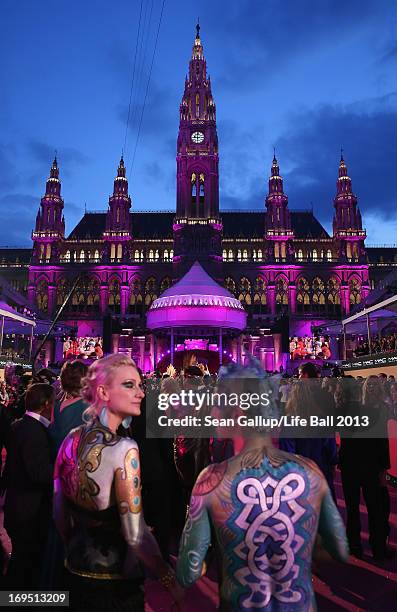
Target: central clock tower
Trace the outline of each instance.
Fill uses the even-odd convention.
[[[180,109],[180,120],[177,144],[177,191],[176,214],[174,222],[174,260],[176,276],[180,276],[195,260],[199,260],[210,273],[217,276],[217,268],[222,260],[221,255],[222,223],[219,214],[219,175],[218,140],[216,126],[216,109],[211,90],[211,81],[207,76],[206,67],[200,35],[200,26],[197,24],[194,44]]]

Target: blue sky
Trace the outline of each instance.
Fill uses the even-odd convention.
[[[397,3],[392,0],[208,0],[197,2],[166,0],[138,144],[137,133],[163,0],[144,0],[132,99],[132,108],[125,155],[130,174],[130,192],[135,210],[175,210],[175,159],[179,107],[199,10],[203,45],[217,109],[220,156],[220,200],[222,209],[263,209],[274,144],[291,210],[312,208],[329,230],[341,145],[371,243],[397,243]],[[2,0],[0,11],[0,245],[27,246],[55,148],[58,154],[68,233],[84,213],[85,202],[88,210],[105,210],[124,142],[141,0],[120,0],[116,4],[105,0]]]

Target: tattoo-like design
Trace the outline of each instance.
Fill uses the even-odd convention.
[[[115,483],[120,515],[130,512],[135,514],[141,512],[142,507],[141,500],[141,491],[139,457],[138,449],[134,448],[130,448],[127,452],[124,459],[124,468],[117,468],[115,475]]]
[[[202,571],[202,566],[206,553],[211,541],[211,535],[207,512],[204,505],[204,499],[202,495],[192,495],[190,501],[189,512],[180,543],[180,555],[178,559],[177,570],[178,581],[184,586],[188,586],[195,580],[200,578]]]
[[[227,467],[227,462],[223,462],[219,464],[213,464],[209,466],[199,475],[192,491],[192,495],[205,495],[209,493],[215,489],[219,484],[222,480],[225,474]]]
[[[281,603],[303,603],[304,593],[299,584],[302,577],[296,555],[312,536],[301,527],[302,521],[309,518],[310,510],[301,503],[307,495],[308,483],[303,473],[284,469],[271,470],[272,474],[258,477],[254,470],[249,474],[243,473],[234,481],[232,493],[235,510],[227,525],[235,534],[237,540],[230,544],[229,552],[233,562],[232,579],[239,584],[240,598],[235,603],[237,609],[249,609],[268,605],[272,596]]]
[[[89,428],[83,426],[73,431],[62,446],[57,460],[56,477],[61,478],[63,491],[66,497],[78,505],[90,510],[98,510],[96,499],[100,491],[99,485],[88,474],[94,474],[101,464],[102,452],[105,447],[114,446],[118,441],[117,436],[111,432],[95,422],[94,426]]]

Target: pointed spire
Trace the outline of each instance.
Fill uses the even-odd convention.
[[[59,170],[57,160],[56,152],[55,151],[55,155],[50,171],[50,178],[53,178],[58,179],[59,177]]]
[[[203,60],[204,58],[203,51],[203,47],[201,42],[200,33],[200,29],[199,20],[196,25],[196,34],[193,48],[192,57],[193,60],[198,59]]]
[[[274,149],[274,155],[271,168],[271,175],[269,178],[269,195],[274,193],[278,193],[283,194],[283,180],[280,174],[279,166],[278,161],[275,154],[275,147]]]
[[[352,194],[352,185],[350,177],[348,176],[347,167],[343,157],[343,148],[341,151],[341,157],[339,165],[338,173],[338,177],[336,185],[337,187],[337,196],[341,194]]]
[[[126,170],[124,161],[122,153],[120,160],[117,170],[117,174],[114,182],[114,186],[113,195],[115,196],[122,195],[128,197],[128,181],[126,177]]]
[[[57,161],[56,153],[50,169],[50,175],[46,182],[46,187],[45,196],[56,196],[60,197],[61,188],[61,184],[59,178],[59,169]]]
[[[117,178],[125,178],[126,176],[126,170],[123,157],[123,153],[122,153],[119,164],[117,174]]]

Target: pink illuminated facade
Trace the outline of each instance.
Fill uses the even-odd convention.
[[[311,212],[290,210],[276,155],[272,162],[267,194],[262,210],[223,212],[219,207],[219,157],[215,105],[198,28],[180,107],[180,118],[176,158],[176,210],[167,212],[135,212],[129,194],[124,161],[121,157],[107,211],[100,213],[87,212],[69,235],[65,237],[64,209],[57,159],[53,162],[32,235],[34,246],[29,270],[28,295],[30,302],[51,317],[63,302],[75,278],[79,275],[78,285],[64,313],[63,320],[76,328],[78,335],[104,336],[106,349],[128,351],[146,371],[154,367],[157,353],[168,354],[170,339],[170,318],[153,327],[153,321],[163,306],[157,306],[172,295],[172,285],[184,276],[196,262],[241,305],[247,315],[245,331],[234,326],[223,338],[224,351],[228,351],[237,341],[242,348],[258,355],[269,370],[276,368],[286,359],[285,336],[312,334],[313,327],[348,314],[369,292],[369,278],[361,216],[343,156],[340,160],[334,204],[333,232],[330,236]],[[191,325],[186,331],[186,340],[199,339],[200,325]],[[217,309],[224,307],[213,303],[214,330],[218,326]],[[220,346],[216,332],[207,343]],[[211,314],[209,310],[205,325],[210,328]]]

